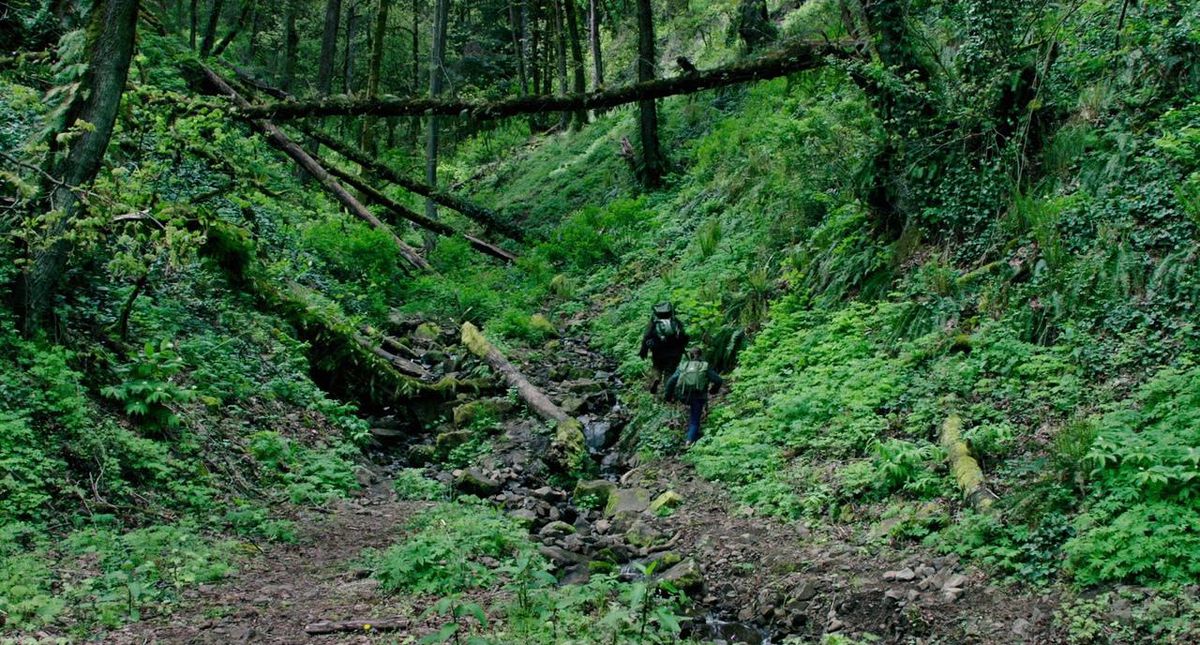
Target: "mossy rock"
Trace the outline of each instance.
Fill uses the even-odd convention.
[[[577,472],[581,469],[586,456],[585,441],[582,424],[574,418],[569,418],[558,423],[547,454],[547,462],[565,472]]]
[[[582,480],[577,483],[573,493],[573,497],[577,502],[582,499],[588,497],[594,498],[599,506],[602,507],[608,503],[609,495],[618,487],[615,483],[605,480]]]
[[[625,532],[624,538],[627,543],[638,547],[649,548],[664,543],[668,537],[662,532],[644,520],[639,519]]]
[[[667,509],[673,509],[683,502],[683,497],[674,491],[666,491],[653,500],[648,507],[650,512],[657,514]]]
[[[492,398],[472,401],[456,406],[453,410],[453,416],[454,424],[460,428],[469,425],[478,418],[489,416],[497,420],[514,408],[512,402],[503,398]]]
[[[643,513],[649,507],[651,500],[651,494],[649,490],[642,488],[616,489],[611,492],[604,510],[604,517],[617,518],[629,517]]]
[[[455,488],[465,493],[483,497],[488,497],[498,492],[501,488],[501,483],[485,475],[477,469],[472,468],[455,473]]]
[[[435,441],[437,454],[445,455],[455,448],[464,444],[472,438],[473,433],[465,430],[456,430],[438,434]]]
[[[658,576],[658,580],[669,584],[691,597],[697,597],[703,593],[704,585],[704,577],[699,565],[694,559],[689,558],[675,565],[664,571]]]
[[[588,568],[591,573],[608,574],[617,572],[618,568],[615,563],[607,560],[595,559],[588,563]]]
[[[441,329],[435,324],[428,322],[424,322],[417,326],[412,335],[413,338],[424,341],[431,342],[435,341],[441,336]]]

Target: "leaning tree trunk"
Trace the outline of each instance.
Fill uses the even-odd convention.
[[[216,46],[211,55],[214,57],[220,57],[229,46],[236,38],[246,23],[250,21],[251,17],[255,10],[256,0],[245,0],[234,25],[222,40]]]
[[[583,53],[582,44],[576,5],[576,0],[563,0],[568,35],[571,52],[571,63],[573,74],[573,92],[580,95],[586,91],[585,67]],[[586,125],[588,120],[586,110],[578,110],[573,113],[572,127],[578,129]]]
[[[444,62],[449,4],[449,0],[435,0],[435,10],[430,59],[429,93],[431,97],[436,98],[442,93],[445,73]],[[437,171],[439,144],[439,121],[437,115],[429,115],[426,142],[426,183],[432,187],[437,187]],[[426,215],[433,220],[437,217],[437,204],[429,198],[426,202]]]
[[[548,457],[549,461],[566,470],[576,470],[581,464],[585,453],[584,446],[583,426],[578,420],[570,416],[536,387],[492,345],[472,323],[468,322],[462,325],[462,343],[502,376],[536,414],[556,424],[555,434],[551,442]]]
[[[35,245],[30,252],[30,262],[25,277],[25,329],[32,331],[44,325],[57,289],[66,268],[70,244],[66,236],[79,207],[79,197],[76,191],[92,182],[99,171],[113,131],[134,48],[139,0],[96,0],[91,11],[87,35],[88,66],[70,100],[61,122],[62,131],[81,122],[91,125],[83,130],[67,151],[62,150],[57,136],[49,136],[50,158],[42,187],[44,211],[60,213],[47,232],[44,244]]]
[[[209,0],[207,20],[200,49],[200,55],[202,58],[207,57],[212,53],[215,42],[216,31],[223,6],[223,0]]]
[[[368,78],[366,92],[368,100],[377,96],[379,92],[382,63],[385,49],[386,33],[390,4],[390,0],[379,0],[372,33],[372,45],[368,68]],[[378,148],[375,127],[377,118],[368,114],[363,121],[360,146],[363,151],[370,156],[374,156]]]
[[[646,187],[656,187],[660,185],[665,171],[665,161],[661,151],[658,133],[658,118],[655,100],[639,101],[639,127],[642,152],[641,180]],[[637,10],[639,34],[637,71],[639,82],[653,81],[655,77],[656,54],[654,26],[651,0],[637,0]]]

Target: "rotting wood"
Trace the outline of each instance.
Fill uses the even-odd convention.
[[[413,266],[422,270],[431,270],[430,266],[417,250],[400,239],[391,228],[381,221],[339,183],[329,172],[291,140],[276,126],[268,120],[260,119],[247,119],[253,128],[264,134],[269,144],[288,155],[334,197],[356,216],[389,235],[402,256]],[[198,66],[206,79],[220,92],[232,100],[237,106],[248,107],[249,103],[228,84],[222,77],[206,66]]]
[[[366,336],[355,334],[353,339],[376,356],[388,362],[395,368],[402,373],[422,379],[429,379],[433,377],[423,366],[412,361],[394,354],[382,348]]]
[[[472,352],[500,374],[535,413],[547,420],[555,423],[555,433],[547,456],[549,461],[565,469],[573,469],[579,467],[584,452],[582,423],[568,414],[528,380],[496,347],[487,340],[476,326],[466,321],[462,326],[462,342]]]
[[[247,117],[285,120],[310,117],[367,115],[397,117],[458,116],[475,120],[496,119],[527,114],[609,108],[631,103],[693,93],[741,83],[771,79],[824,65],[827,57],[848,57],[856,54],[855,42],[820,44],[802,42],[792,44],[758,58],[692,74],[648,81],[596,92],[570,94],[558,96],[546,95],[515,97],[494,101],[441,99],[426,97],[385,97],[373,100],[343,96],[315,100],[275,102],[247,107],[239,105],[239,110]]]
[[[361,632],[365,634],[376,632],[382,632],[402,630],[410,627],[411,623],[405,619],[383,619],[375,620],[367,619],[365,620],[333,621],[321,621],[307,625],[304,629],[306,633],[312,635],[322,635],[351,632]]]
[[[983,473],[976,459],[971,455],[969,447],[961,437],[962,419],[959,414],[949,414],[941,426],[940,439],[941,447],[945,450],[952,475],[964,496],[978,511],[989,511],[996,498],[995,494],[985,488]]]

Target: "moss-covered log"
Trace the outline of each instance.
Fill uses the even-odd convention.
[[[792,44],[764,56],[718,68],[670,78],[652,80],[602,91],[554,96],[545,95],[508,98],[492,102],[476,100],[444,99],[425,97],[386,97],[366,99],[343,96],[307,101],[276,102],[249,107],[237,106],[243,115],[257,119],[285,120],[310,117],[345,116],[377,116],[400,117],[457,116],[475,120],[496,119],[526,114],[600,109],[783,76],[824,65],[827,57],[848,57],[856,51],[853,43],[819,44],[801,42]]]
[[[962,438],[962,418],[957,414],[950,414],[942,423],[940,435],[940,444],[946,453],[951,473],[964,496],[977,510],[988,511],[995,500],[995,496],[985,488],[983,473],[977,461],[971,454],[968,445]]]
[[[542,391],[535,386],[493,345],[487,340],[476,326],[468,322],[462,325],[462,342],[466,347],[500,374],[511,387],[515,388],[520,396],[533,411],[547,420],[555,423],[555,432],[547,458],[552,463],[567,470],[577,470],[581,464],[585,451],[582,424],[549,399]]]

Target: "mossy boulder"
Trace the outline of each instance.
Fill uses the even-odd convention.
[[[658,580],[669,584],[679,590],[692,597],[698,597],[703,593],[704,585],[704,577],[699,565],[694,559],[689,558],[675,565],[664,571],[658,576]]]
[[[611,518],[629,518],[645,512],[651,503],[651,494],[649,490],[643,488],[623,489],[614,489],[609,495],[604,510],[604,516]]]
[[[558,423],[547,454],[547,462],[565,472],[577,472],[581,469],[586,456],[585,441],[582,424],[574,418],[569,418]]]
[[[473,433],[465,430],[455,430],[438,434],[435,440],[436,452],[441,455],[445,455],[455,448],[462,445],[471,439]]]
[[[513,403],[506,398],[491,398],[472,401],[456,406],[453,410],[453,416],[454,424],[461,428],[469,425],[477,419],[490,417],[497,420],[513,409]]]
[[[600,507],[605,506],[608,502],[610,494],[618,487],[615,483],[605,480],[587,480],[577,482],[573,495],[576,503],[588,498],[594,499],[596,504]]]
[[[635,521],[629,529],[624,533],[624,538],[627,543],[637,547],[648,548],[664,543],[666,540],[666,535],[662,532],[643,519],[640,519]]]
[[[427,342],[432,342],[437,340],[441,334],[441,329],[435,324],[428,322],[424,322],[417,326],[411,336],[416,339]]]
[[[502,485],[497,481],[487,476],[477,469],[472,468],[455,472],[454,477],[455,488],[465,493],[482,497],[488,497],[500,491]]]

